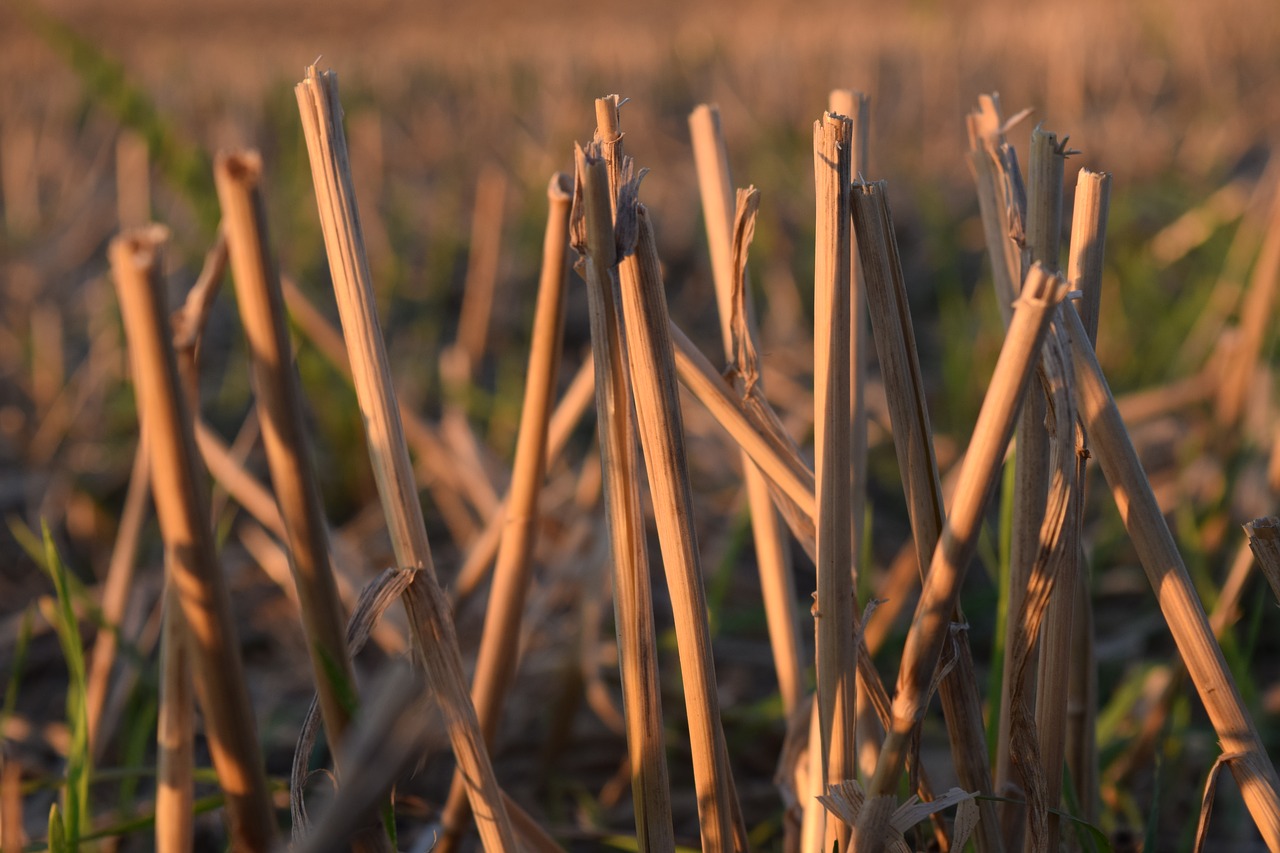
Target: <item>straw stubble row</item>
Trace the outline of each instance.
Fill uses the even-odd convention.
[[[998,782],[1009,782],[1007,763],[1021,761],[1027,774],[1033,844],[1051,849],[1062,756],[1083,779],[1092,780],[1088,720],[1068,731],[1057,689],[1073,677],[1088,690],[1089,667],[1055,653],[1089,634],[1076,575],[1084,450],[1071,406],[1055,402],[1057,461],[1049,465],[1040,388],[1027,391],[1052,316],[1060,316],[1055,363],[1040,367],[1054,395],[1074,392],[1103,468],[1255,820],[1271,849],[1280,849],[1280,799],[1275,772],[1229,677],[1093,354],[1107,184],[1083,173],[1070,261],[1071,282],[1083,290],[1083,323],[1071,306],[1058,307],[1067,289],[1057,267],[1063,145],[1036,129],[1029,206],[994,99],[971,118],[972,162],[1000,292],[1009,330],[960,471],[951,513],[945,514],[917,354],[884,185],[852,180],[854,125],[830,112],[814,125],[816,204],[814,367],[815,464],[810,469],[759,389],[753,312],[746,294],[746,256],[758,195],[742,194],[734,216],[727,162],[714,111],[702,108],[692,116],[729,380],[719,375],[669,318],[650,214],[636,199],[639,178],[623,153],[616,96],[597,101],[597,140],[577,154],[573,220],[567,182],[554,185],[527,390],[510,494],[476,501],[506,515],[472,698],[466,690],[448,601],[437,583],[377,318],[345,151],[334,76],[310,70],[297,91],[352,373],[397,562],[412,573],[402,590],[415,640],[442,708],[460,769],[444,817],[449,846],[458,842],[469,802],[486,849],[516,850],[517,838],[487,753],[517,658],[516,640],[530,570],[537,494],[546,466],[551,398],[562,331],[566,234],[570,230],[587,286],[593,358],[578,378],[594,382],[637,834],[641,849],[675,849],[636,444],[642,449],[675,624],[704,850],[746,850],[748,843],[723,735],[677,384],[683,382],[726,428],[743,461],[779,682],[788,713],[800,707],[802,680],[780,517],[816,563],[816,680],[807,797],[858,775],[854,750],[859,691],[864,695],[870,776],[858,825],[807,808],[806,841],[876,852],[885,844],[900,775],[909,767],[921,792],[930,790],[912,746],[933,689],[941,688],[956,769],[968,790],[993,791],[972,664],[958,594],[1021,406],[1018,466],[1027,468],[1013,562],[1028,569],[1011,591],[1032,596],[1010,614],[1018,632],[1005,672]],[[273,834],[248,703],[194,477],[194,429],[163,328],[155,258],[161,236],[139,231],[112,246],[175,591],[193,642],[193,663],[237,846],[263,850]],[[280,284],[266,241],[254,156],[221,157],[217,177],[279,512],[271,525],[286,535],[327,731],[334,746],[351,721],[351,675],[318,495],[309,470],[298,390],[293,383]],[[854,593],[865,445],[861,320],[854,268],[861,266],[923,580],[892,704],[863,642]],[[1032,739],[1023,678],[1046,606],[1038,744]],[[994,805],[982,800],[977,847],[998,852],[1019,834],[1007,821],[1002,841]],[[538,850],[554,844],[518,811],[524,838]],[[482,564],[500,539],[495,532],[474,540],[473,563]],[[562,434],[577,417],[567,402]],[[1052,571],[1062,580],[1051,603]]]

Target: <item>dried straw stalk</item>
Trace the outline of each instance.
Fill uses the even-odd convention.
[[[112,242],[109,252],[127,335],[139,411],[151,454],[152,491],[172,571],[171,575],[187,628],[195,683],[204,713],[211,753],[225,796],[234,847],[251,851],[270,849],[276,833],[252,711],[246,689],[231,612],[230,598],[215,555],[208,523],[207,494],[198,482],[191,415],[181,392],[160,274],[160,250],[168,235],[163,228],[151,227],[126,233]]]
[[[1071,289],[1082,291],[1076,307],[1090,341],[1095,342],[1098,331],[1106,229],[1109,215],[1109,202],[1112,179],[1110,173],[1081,169],[1077,181],[1067,274]]]
[[[141,529],[149,514],[150,496],[149,450],[146,445],[145,435],[140,434],[104,584],[102,599],[102,617],[105,624],[116,629],[99,631],[95,637],[86,690],[86,713],[90,744],[95,761],[101,759],[107,738],[103,729],[108,692],[129,596],[133,590],[133,580]]]
[[[853,627],[855,607],[850,536],[848,530],[852,506],[850,471],[851,434],[849,293],[851,279],[850,146],[853,129],[849,118],[828,113],[813,125],[816,211],[814,294],[814,404],[817,523],[817,593],[813,612],[816,623],[816,697],[821,738],[822,777],[829,786],[855,777],[856,672]],[[826,840],[845,848],[850,828],[832,814],[826,824]]]
[[[858,183],[853,194],[853,213],[866,285],[870,317],[891,415],[895,448],[906,494],[919,566],[929,566],[942,533],[945,514],[923,386],[899,256],[884,183]],[[957,637],[955,666],[941,684],[941,694],[956,771],[967,790],[986,792],[992,791],[978,685],[966,634]],[[982,851],[1000,850],[999,836],[995,829],[995,809],[989,800],[978,803],[984,818],[980,823],[976,840]],[[965,622],[957,604],[953,619],[958,625]]]
[[[850,395],[851,549],[855,590],[858,583],[857,574],[865,540],[867,481],[868,426],[866,399],[869,327],[867,317],[865,284],[854,233],[851,246],[850,324]],[[866,94],[846,89],[836,89],[829,93],[828,110],[832,113],[847,116],[852,124],[852,135],[849,143],[851,171],[858,178],[869,171],[870,108]],[[855,755],[860,771],[867,775],[873,772],[883,734],[861,680],[858,685]]]
[[[1276,599],[1280,602],[1280,519],[1273,517],[1252,520],[1244,526],[1249,540],[1249,546],[1257,559],[1259,567],[1263,573]]]
[[[1269,221],[1250,279],[1247,296],[1241,307],[1239,344],[1231,359],[1227,373],[1220,387],[1216,412],[1220,425],[1229,426],[1237,423],[1256,384],[1256,376],[1263,349],[1273,329],[1277,292],[1280,288],[1280,181],[1277,181]]]
[[[932,559],[904,650],[893,708],[893,717],[875,774],[867,788],[868,803],[854,837],[859,850],[879,853],[884,842],[884,820],[891,809],[875,807],[877,798],[890,802],[903,768],[912,732],[923,718],[933,680],[949,635],[963,577],[976,549],[982,517],[999,478],[999,469],[1052,313],[1066,290],[1062,280],[1035,266],[1020,297],[961,468],[952,511]],[[874,275],[867,264],[869,286]]]
[[[1001,113],[998,94],[980,96],[978,109],[970,113],[967,120],[970,147],[969,160],[975,179],[984,234],[986,238],[998,304],[1007,328],[1012,315],[1012,306],[1021,288],[1030,261],[1026,248],[1024,219],[1026,207],[1025,193],[1015,151],[1005,138],[1005,132],[1026,114],[1019,114],[1006,122]]]
[[[1012,304],[1022,287],[1030,261],[1026,223],[1027,201],[1015,149],[1006,141],[1005,132],[1021,115],[1005,122],[997,95],[979,97],[979,108],[969,115],[970,163],[974,174],[998,304],[1007,327],[1011,320]],[[1018,628],[1016,622],[1029,577],[1030,566],[1038,547],[1038,519],[1024,508],[1013,527],[1005,636],[1010,638]],[[1040,439],[1044,429],[1020,428],[1015,463],[1015,507],[1029,495],[1037,495],[1047,489],[1047,476],[1044,472],[1048,450]],[[1011,757],[1012,739],[1010,729],[1014,661],[1006,654],[1003,664],[995,768],[996,793],[1019,798]],[[1005,841],[1010,849],[1019,849],[1023,824],[1020,806],[1002,802],[998,807]],[[1031,403],[1020,416],[1029,424],[1043,424],[1044,412],[1038,388],[1032,390]],[[1043,508],[1043,497],[1036,502]]]
[[[733,318],[741,313],[742,331],[752,352],[757,350],[758,332],[747,289],[745,263],[746,246],[734,252],[738,205],[732,187],[727,153],[717,107],[701,105],[690,114],[689,123],[705,218],[726,360],[733,362],[735,354]],[[742,461],[754,542],[769,635],[785,715],[789,718],[800,702],[804,691],[796,612],[788,551],[781,521],[774,507],[766,478],[743,451]],[[734,292],[739,293],[745,311],[737,311]]]
[[[672,342],[660,264],[647,211],[634,201],[634,183],[624,188],[617,201],[617,233],[626,235],[628,217],[636,217],[636,251],[622,258],[618,269],[628,368],[638,434],[644,458],[668,589],[671,598],[684,694],[704,851],[725,851],[745,848],[746,833],[739,811],[721,723],[702,572],[693,515]],[[620,184],[631,176],[628,162],[623,164]]]
[[[525,390],[504,527],[494,572],[493,589],[488,602],[471,694],[487,744],[492,745],[519,656],[519,641],[524,605],[530,581],[538,518],[537,499],[545,476],[548,425],[562,346],[567,278],[568,225],[572,195],[572,180],[565,174],[554,175],[548,187],[549,209]],[[441,851],[453,849],[468,815],[464,780],[456,772],[442,818],[445,829]]]
[[[140,534],[147,517],[151,498],[149,465],[150,459],[144,436],[140,435],[127,491],[107,572],[102,599],[102,619],[106,624],[116,626],[117,630],[99,631],[95,639],[87,690],[86,705],[90,742],[95,758],[100,758],[109,737],[113,715],[107,709],[109,681],[119,646],[120,633],[133,583]],[[181,309],[178,334],[188,342],[193,354],[214,293],[225,272],[227,255],[225,235],[220,231],[214,244],[206,254],[199,278],[188,295],[189,304]],[[121,697],[129,691],[116,690],[112,697]]]
[[[160,689],[156,736],[157,746],[157,768],[155,818],[155,841],[157,853],[184,853],[192,849],[194,834],[194,769],[195,699],[186,629],[172,577],[171,560],[166,558],[167,579],[164,590],[160,648]]]
[[[1179,660],[1169,665],[1163,688],[1158,698],[1150,703],[1151,711],[1145,715],[1138,732],[1125,752],[1107,767],[1107,783],[1111,788],[1126,784],[1139,768],[1149,767],[1155,749],[1166,730],[1166,724],[1175,700],[1183,694],[1187,674],[1185,665]],[[1225,633],[1239,619],[1239,602],[1255,564],[1252,540],[1247,540],[1238,551],[1208,618],[1214,636],[1220,641]]]
[[[1075,598],[1069,638],[1061,629],[1065,614],[1058,612],[1059,604],[1051,604],[1044,633],[1044,647],[1061,644],[1070,648],[1069,684],[1065,701],[1066,725],[1064,749],[1082,819],[1094,824],[1098,811],[1099,774],[1096,738],[1096,720],[1098,701],[1097,675],[1094,650],[1094,627],[1088,568],[1082,553],[1073,594]],[[1111,178],[1110,174],[1081,169],[1077,181],[1067,273],[1071,290],[1082,292],[1077,307],[1091,343],[1096,342],[1101,298],[1103,264]],[[1076,483],[1077,497],[1083,507],[1085,481],[1081,476]],[[1069,522],[1076,525],[1078,516]]]
[[[1034,707],[1046,804],[1055,808],[1060,801],[1068,688],[1072,663],[1070,638],[1079,572],[1079,513],[1068,510],[1063,531],[1067,544],[1057,567],[1040,640],[1034,695],[1029,688],[1032,684],[1010,685],[1010,690],[1023,689],[1026,696],[1035,695]],[[1033,386],[1018,429],[1009,580],[1011,590],[1016,588],[1019,612],[1040,550],[1050,484],[1055,475],[1055,453],[1044,421],[1048,412],[1044,392]],[[1057,135],[1038,126],[1031,133],[1028,188],[1027,239],[1031,260],[1054,272],[1060,268],[1064,167],[1068,152],[1065,138],[1060,144]],[[1057,848],[1058,826],[1056,814],[1048,814],[1046,844],[1050,850]],[[1074,440],[1072,423],[1052,439],[1060,444]],[[1037,770],[1023,767],[1023,777]],[[1016,604],[1011,593],[1010,610]]]
[[[507,187],[507,177],[497,166],[487,165],[478,176],[470,233],[471,237],[462,304],[459,313],[456,346],[465,357],[465,374],[457,378],[469,381],[478,367],[485,352],[497,288],[499,262],[501,257],[501,234]]]
[[[1269,850],[1280,851],[1280,781],[1236,688],[1179,553],[1136,454],[1079,318],[1073,312],[1063,311],[1070,338],[1078,406],[1090,438],[1091,451],[1098,460],[1180,652],[1225,752],[1240,754],[1231,764],[1232,773]]]
[[[574,244],[584,259],[596,386],[597,420],[605,500],[614,567],[613,587],[632,789],[639,849],[671,852],[675,846],[663,733],[660,685],[657,668],[657,650],[643,521],[639,501],[639,475],[630,392],[612,271],[618,261],[612,217],[613,204],[606,164],[578,149],[576,158],[577,178]]]
[[[371,460],[398,565],[417,571],[403,597],[415,642],[443,712],[456,759],[468,783],[468,792],[482,841],[491,850],[516,850],[514,837],[466,685],[448,601],[438,584],[391,380],[390,369],[376,314],[373,289],[352,186],[335,73],[318,73],[312,65],[296,91],[306,137],[324,237],[358,399],[365,425]]]
[[[256,152],[219,155],[215,165],[215,178],[242,320],[251,355],[259,420],[276,500],[283,521],[308,650],[330,749],[334,756],[354,712],[346,699],[355,683],[346,648],[342,611],[328,554],[327,528],[310,456],[301,392],[296,382],[279,278],[266,229],[264,201],[261,193],[262,163]]]

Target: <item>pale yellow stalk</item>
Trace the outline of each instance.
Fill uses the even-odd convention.
[[[1078,579],[1079,529],[1077,514],[1069,511],[1065,535],[1070,540],[1058,569],[1041,630],[1038,666],[1034,674],[1027,668],[1027,684],[1009,686],[1035,696],[1034,708],[1042,768],[1022,768],[1022,775],[1042,771],[1046,804],[1053,809],[1060,801],[1064,750],[1067,693],[1071,668],[1071,630]],[[1047,406],[1043,390],[1032,387],[1018,427],[1009,583],[1024,593],[1042,545],[1041,537],[1053,468],[1050,441],[1045,425]],[[1038,125],[1031,134],[1028,178],[1027,239],[1031,260],[1054,272],[1060,269],[1064,166],[1067,150],[1056,134]],[[1047,849],[1056,849],[1059,832],[1056,813],[1047,814]],[[1073,434],[1056,434],[1055,442],[1074,442]],[[1010,611],[1015,606],[1010,595]]]
[[[1066,707],[1065,759],[1074,787],[1081,818],[1095,824],[1098,816],[1099,769],[1097,753],[1096,722],[1098,707],[1097,671],[1094,650],[1094,625],[1088,566],[1082,552],[1073,593],[1075,598],[1070,639],[1049,636],[1050,628],[1046,627],[1046,644],[1069,642],[1071,660]],[[1070,288],[1081,293],[1077,309],[1092,344],[1096,341],[1100,311],[1106,227],[1108,222],[1111,174],[1081,169],[1077,180],[1067,272]],[[1049,615],[1050,625],[1060,624],[1052,604]],[[1085,484],[1082,477],[1076,485],[1082,502]]]
[[[1263,573],[1277,601],[1280,602],[1280,519],[1274,517],[1255,519],[1245,525],[1250,547],[1257,559],[1259,567]]]
[[[1032,269],[1012,320],[961,468],[951,513],[932,557],[904,650],[890,724],[875,775],[867,787],[868,805],[893,796],[904,765],[912,732],[924,717],[929,692],[956,609],[961,583],[976,548],[983,515],[999,479],[999,470],[1051,316],[1065,292],[1065,283],[1036,266]],[[884,809],[865,808],[854,840],[860,853],[878,853],[883,848],[885,827],[874,819],[878,815],[885,817]],[[869,287],[874,274],[866,263]]]
[[[726,357],[731,363],[734,358],[734,288],[740,288],[746,309],[742,327],[754,347],[758,346],[758,332],[745,277],[745,250],[742,246],[741,277],[735,276],[734,226],[737,206],[731,180],[727,154],[716,106],[700,105],[690,114],[689,121],[711,256],[717,305]],[[798,630],[790,563],[782,523],[774,507],[766,479],[743,452],[742,463],[768,631],[785,715],[789,717],[798,705],[803,692]]]
[[[722,731],[703,580],[694,522],[673,353],[661,269],[647,212],[626,187],[630,165],[621,164],[616,229],[621,236],[628,232],[627,219],[634,216],[637,241],[634,253],[623,257],[619,264],[622,323],[627,353],[626,361],[635,408],[637,431],[642,449],[675,624],[703,842],[705,851],[729,851],[739,847],[736,838],[745,839]]]
[[[554,175],[548,188],[549,207],[525,390],[504,527],[472,685],[472,696],[486,741],[492,747],[505,700],[517,666],[523,610],[531,578],[538,519],[538,497],[546,472],[548,420],[552,405],[561,354],[567,284],[568,231],[572,186],[569,176]],[[442,817],[446,835],[440,840],[442,853],[453,848],[469,815],[463,778],[456,773]]]
[[[322,228],[376,481],[398,565],[416,571],[403,596],[415,642],[440,705],[457,761],[464,775],[483,844],[493,851],[515,851],[515,840],[466,685],[448,601],[439,587],[411,468],[385,348],[375,310],[373,288],[359,223],[342,126],[336,76],[332,72],[318,73],[313,65],[296,89],[311,164]]]
[[[1075,378],[1074,390],[1093,456],[1099,461],[1124,523],[1155,592],[1159,604],[1225,753],[1241,754],[1230,766],[1247,806],[1269,850],[1280,852],[1280,780],[1227,668],[1180,555],[1137,456],[1079,318],[1072,312],[1062,311],[1070,339]]]
[[[558,459],[572,433],[594,401],[594,362],[589,359],[583,362],[550,417],[547,430],[546,460],[548,466]],[[480,534],[473,543],[457,573],[452,590],[456,611],[478,589],[491,568],[498,551],[507,515],[507,507],[510,497],[510,491],[503,499]]]
[[[194,834],[194,775],[195,697],[186,632],[180,607],[173,584],[165,581],[160,647],[160,685],[156,735],[157,747],[157,769],[154,836],[157,853],[186,853],[192,849]]]
[[[257,152],[220,155],[215,165],[215,178],[240,311],[252,361],[257,409],[276,500],[283,521],[310,661],[331,752],[335,754],[354,712],[344,701],[356,682],[347,653],[341,605],[329,560],[327,527],[310,456],[301,392],[296,381],[278,272],[266,229],[264,200],[261,192],[262,164]]]
[[[850,326],[850,413],[851,435],[850,461],[851,483],[851,547],[854,589],[858,588],[858,573],[864,569],[858,562],[864,552],[867,488],[868,425],[866,399],[868,376],[868,327],[865,285],[854,233],[851,247]],[[869,146],[870,116],[869,99],[865,94],[846,89],[836,89],[829,93],[828,108],[830,112],[849,117],[853,131],[850,143],[851,174],[857,179],[869,172]],[[859,680],[856,737],[856,761],[860,774],[869,775],[873,772],[883,734],[863,684]]]
[[[853,192],[853,213],[866,285],[871,324],[891,414],[895,446],[920,566],[927,566],[941,536],[945,514],[923,384],[893,225],[884,183],[858,183]],[[981,698],[966,635],[957,636],[955,666],[939,686],[956,771],[966,790],[988,792],[992,791],[983,724]],[[995,828],[995,808],[989,800],[978,803],[983,815],[976,840],[983,852],[1002,849]],[[966,622],[957,604],[953,619],[958,625]]]
[[[596,408],[606,512],[614,565],[613,588],[633,799],[640,850],[674,851],[670,795],[663,734],[661,697],[644,525],[639,502],[639,472],[627,366],[614,290],[613,270],[617,261],[612,218],[613,201],[605,162],[577,150],[577,176],[580,205],[574,224],[574,244],[584,257],[596,382]]]
[[[854,760],[856,708],[856,671],[853,628],[855,607],[849,525],[852,505],[850,470],[851,439],[849,293],[851,280],[850,147],[853,130],[850,119],[827,112],[814,126],[814,152],[816,217],[814,291],[814,404],[817,523],[817,593],[815,601],[817,702],[822,746],[822,776],[829,786],[857,776]],[[823,850],[829,841],[841,850],[847,849],[849,828],[832,814],[827,819]]]
[[[192,429],[192,417],[180,388],[160,273],[160,254],[168,233],[157,227],[132,231],[113,240],[109,252],[126,329],[138,406],[151,454],[152,490],[172,570],[172,576],[187,628],[194,675],[214,764],[224,791],[233,844],[243,851],[269,850],[276,834],[252,709],[249,702],[231,611],[230,598],[214,549],[208,524],[207,493],[200,483]]]

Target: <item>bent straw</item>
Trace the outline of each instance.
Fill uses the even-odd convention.
[[[891,414],[895,449],[906,496],[919,567],[927,566],[942,533],[945,514],[924,390],[898,250],[884,183],[857,183],[853,195],[853,212],[866,286],[871,323]],[[962,635],[955,645],[955,667],[941,682],[940,688],[954,764],[961,783],[970,791],[990,792],[992,788],[977,679],[966,636]],[[1001,849],[995,826],[995,809],[990,800],[978,802],[984,819],[980,822],[976,842],[984,853]],[[960,625],[965,621],[957,605],[953,620]]]
[[[1053,311],[1065,292],[1065,284],[1038,265],[1033,267],[1016,308],[973,432],[973,438],[961,466],[952,510],[933,555],[904,649],[891,721],[875,773],[867,787],[868,807],[879,798],[892,798],[902,771],[913,730],[923,718],[931,685],[947,639],[965,572],[975,552],[982,518],[999,478],[999,470]],[[883,821],[891,809],[866,807],[855,831],[855,844],[861,853],[879,853],[885,841]]]
[[[264,203],[261,191],[262,161],[256,152],[218,155],[215,165],[215,183],[220,202],[239,308],[252,360],[255,393],[263,441],[276,500],[284,527],[310,661],[330,750],[334,756],[355,710],[348,705],[355,678],[347,652],[341,607],[328,554],[327,528],[311,461],[301,395],[296,382],[279,278],[266,229]]]
[[[412,471],[375,307],[374,296],[352,185],[335,74],[308,67],[305,79],[295,88],[307,143],[323,233],[374,473],[398,565],[416,571],[403,596],[416,646],[442,709],[455,756],[466,779],[480,837],[488,850],[516,851],[514,836],[467,689],[448,601],[438,584]]]
[[[734,359],[734,290],[739,287],[746,308],[742,329],[754,348],[758,347],[758,332],[746,287],[745,262],[746,246],[741,247],[741,263],[735,266],[734,236],[737,207],[717,107],[700,104],[688,117],[700,188],[726,360]],[[796,611],[787,543],[764,476],[743,452],[742,465],[767,625],[785,718],[790,718],[804,693]]]
[[[128,232],[112,241],[109,252],[128,340],[138,406],[151,455],[152,491],[172,571],[172,577],[185,622],[194,675],[214,764],[225,796],[233,846],[252,852],[270,849],[276,834],[253,715],[248,697],[231,612],[230,597],[216,557],[208,524],[207,495],[198,483],[191,414],[180,389],[160,274],[160,253],[168,234],[162,227],[152,227]]]
[[[1280,851],[1280,781],[1234,683],[1195,590],[1128,435],[1079,317],[1073,312],[1063,311],[1070,340],[1079,410],[1091,440],[1091,452],[1098,459],[1124,523],[1155,592],[1159,604],[1225,753],[1241,753],[1230,766],[1247,806],[1270,851]]]
[[[486,742],[492,747],[502,710],[519,657],[519,639],[524,605],[530,581],[538,518],[537,500],[546,472],[548,419],[553,399],[562,345],[567,281],[568,227],[572,189],[571,178],[559,173],[552,178],[547,190],[549,206],[525,391],[502,536],[472,686],[472,696]],[[456,772],[442,816],[446,836],[441,839],[441,852],[452,849],[468,816],[464,780]]]
[[[675,846],[662,721],[661,696],[645,534],[639,499],[639,477],[631,399],[612,273],[616,260],[612,211],[613,205],[606,164],[579,148],[576,152],[577,181],[573,232],[574,246],[584,258],[596,389],[597,421],[606,512],[614,565],[613,588],[632,790],[639,849],[672,852]]]

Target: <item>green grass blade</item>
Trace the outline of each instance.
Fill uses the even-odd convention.
[[[66,714],[71,736],[67,759],[63,807],[57,840],[65,849],[73,851],[78,849],[82,827],[88,826],[90,821],[88,793],[91,770],[86,699],[87,685],[85,658],[78,620],[73,607],[73,599],[80,588],[60,558],[47,525],[42,525],[42,551],[35,555],[42,568],[50,577],[55,587],[56,601],[51,621],[58,637],[68,671]],[[13,524],[14,531],[23,530],[28,536],[18,538],[29,546],[34,534],[17,524]],[[55,837],[51,831],[50,850],[54,849]],[[52,821],[57,812],[50,812]]]

